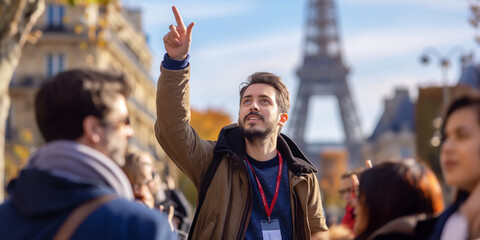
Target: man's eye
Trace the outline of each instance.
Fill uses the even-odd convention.
[[[458,132],[456,135],[457,138],[460,139],[464,139],[468,138],[468,133],[464,132]]]
[[[265,104],[269,104],[270,102],[270,101],[266,99],[263,99],[262,98],[261,103]]]
[[[244,99],[243,104],[248,104],[252,101],[248,99],[246,100],[245,101]]]

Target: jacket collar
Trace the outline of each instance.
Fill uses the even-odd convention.
[[[368,238],[368,240],[372,240],[379,236],[391,234],[402,234],[408,236],[413,236],[415,232],[415,228],[418,222],[423,221],[429,216],[426,214],[418,214],[416,215],[412,215],[400,217],[392,220],[388,222],[384,225],[371,234]]]
[[[292,139],[281,133],[277,139],[277,149],[287,161],[287,166],[294,174],[299,175],[307,173],[314,173],[318,171],[308,160]],[[220,132],[214,150],[214,154],[236,154],[242,160],[246,154],[246,145],[244,136],[237,123],[236,123],[225,126]]]

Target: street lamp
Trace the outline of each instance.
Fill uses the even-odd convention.
[[[448,70],[450,66],[451,61],[450,59],[457,53],[461,54],[460,57],[460,61],[463,65],[469,60],[469,56],[465,55],[462,48],[460,46],[456,46],[448,51],[446,55],[442,55],[437,49],[431,47],[427,47],[422,54],[420,59],[422,64],[427,64],[432,60],[430,60],[432,56],[438,60],[441,68],[441,81],[443,89],[442,104],[442,108],[445,108],[448,103],[449,99],[448,80]]]
[[[457,46],[449,50],[446,55],[442,55],[437,49],[429,47],[425,49],[420,59],[422,64],[428,64],[432,56],[437,59],[441,69],[441,84],[443,89],[442,104],[442,110],[434,120],[432,124],[435,129],[433,135],[431,139],[431,145],[435,147],[439,146],[441,142],[441,135],[440,130],[443,120],[441,116],[443,111],[445,110],[449,101],[448,76],[448,70],[450,66],[451,60],[455,54],[460,53],[460,61],[463,66],[466,62],[470,60],[470,56],[464,54],[462,47]]]

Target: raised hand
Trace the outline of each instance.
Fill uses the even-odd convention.
[[[365,164],[367,169],[369,169],[373,167],[372,162],[372,161],[368,159],[369,160],[366,160]]]
[[[357,197],[358,193],[359,180],[357,175],[355,174],[353,174],[350,176],[351,178],[353,189],[355,189],[356,190],[351,192],[352,199],[353,199]],[[365,162],[366,170],[367,170],[373,167],[371,160],[366,160]]]
[[[193,26],[196,25],[192,22],[186,28],[181,17],[176,7],[172,5],[172,10],[175,16],[176,21],[177,25],[176,26],[172,25],[169,26],[170,31],[165,35],[163,39],[164,41],[165,49],[170,58],[176,60],[183,60],[186,58],[190,48],[192,32]]]

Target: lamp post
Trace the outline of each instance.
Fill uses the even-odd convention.
[[[429,60],[433,57],[437,60],[441,68],[441,84],[443,89],[442,96],[442,110],[436,118],[434,118],[433,123],[435,130],[431,139],[431,145],[435,147],[439,147],[441,140],[441,135],[440,130],[443,120],[441,116],[441,112],[445,110],[449,101],[450,96],[449,92],[448,79],[448,70],[451,64],[451,60],[455,54],[460,53],[460,61],[462,65],[469,60],[469,56],[465,55],[462,48],[457,46],[448,51],[447,54],[443,55],[436,49],[431,47],[426,48],[421,56],[421,60],[422,64],[427,64],[432,60]]]
[[[450,66],[451,60],[456,54],[460,54],[460,62],[462,65],[469,61],[471,57],[470,55],[466,55],[463,50],[460,46],[456,46],[449,50],[447,54],[443,55],[436,49],[431,47],[427,47],[423,52],[420,58],[421,62],[426,65],[430,62],[431,56],[437,59],[441,69],[441,78],[440,78],[442,85],[443,90],[442,103],[442,108],[448,107],[447,106],[450,96],[448,89],[448,69]]]
[[[468,56],[463,53],[463,49],[459,46],[456,46],[448,51],[447,54],[443,55],[436,49],[431,47],[426,48],[421,56],[421,62],[426,65],[430,62],[432,57],[436,58],[441,68],[441,84],[443,88],[442,104],[442,108],[446,107],[449,101],[448,77],[448,70],[451,64],[451,60],[458,52],[460,55],[460,62],[463,64],[468,61]]]

